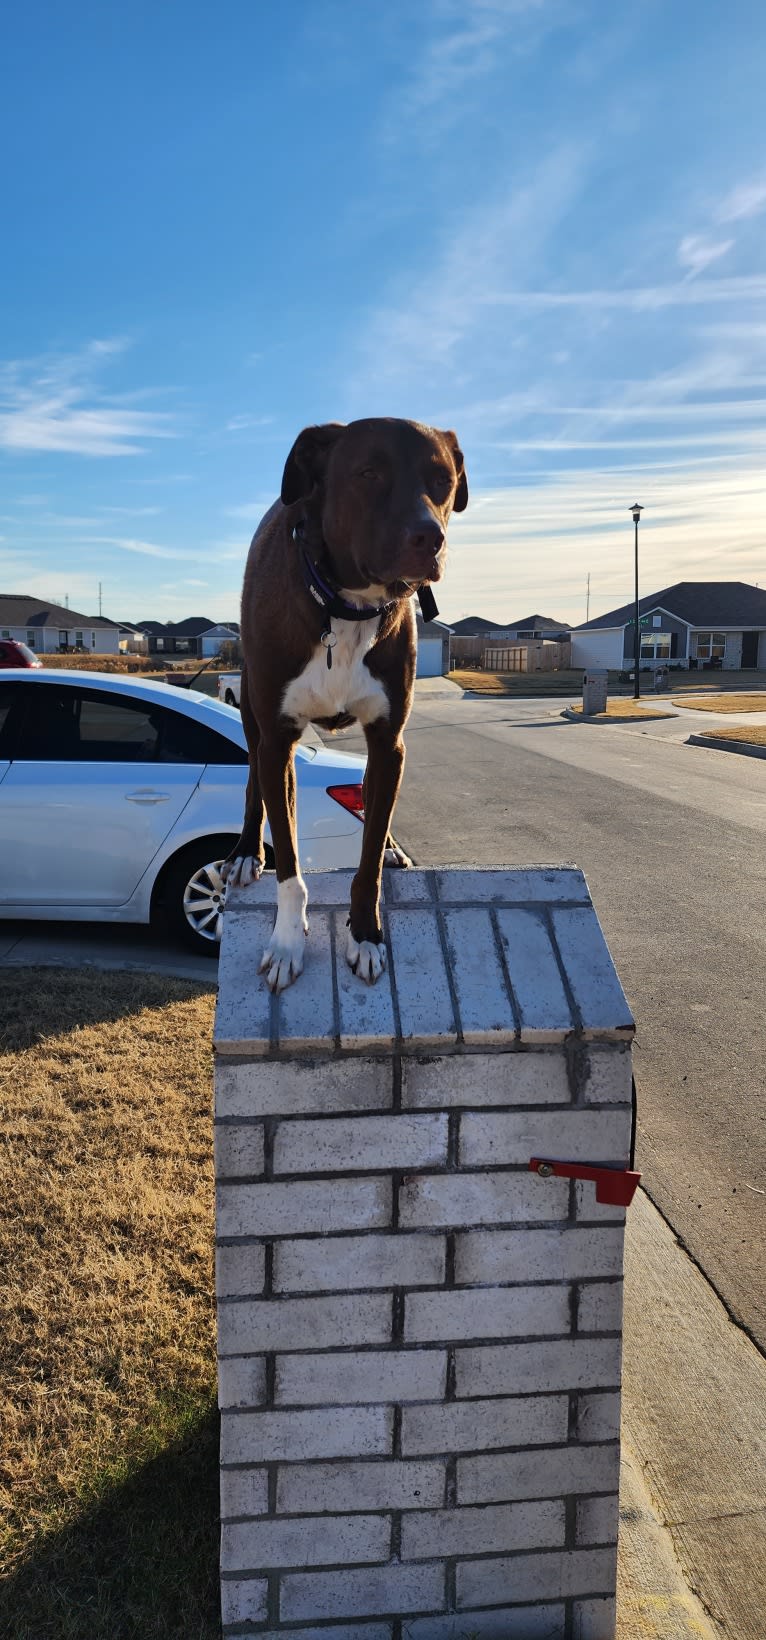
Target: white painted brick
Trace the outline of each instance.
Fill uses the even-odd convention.
[[[584,908],[566,909],[553,908],[551,913],[556,938],[572,992],[580,1012],[586,1035],[596,1032],[633,1034],[633,1019],[598,921],[592,910]]]
[[[398,1460],[391,1462],[291,1465],[279,1469],[277,1488],[277,1509],[283,1513],[318,1513],[338,1511],[387,1509],[392,1510],[438,1507],[443,1503],[446,1467],[444,1461],[408,1462]]]
[[[590,895],[582,871],[572,867],[539,867],[525,869],[499,869],[443,870],[435,874],[439,899],[444,904],[487,900],[503,904],[528,902],[545,903],[577,900],[590,907]]]
[[[216,1297],[256,1295],[263,1290],[265,1258],[263,1245],[259,1244],[242,1244],[233,1246],[217,1246],[216,1251]]]
[[[384,1227],[391,1221],[391,1184],[381,1177],[343,1180],[319,1180],[250,1184],[219,1185],[217,1217],[219,1237],[253,1236],[272,1237],[313,1232],[328,1233],[335,1231]]]
[[[496,1224],[503,1225],[515,1222],[567,1219],[569,1193],[567,1181],[553,1178],[544,1181],[535,1174],[515,1172],[478,1172],[446,1175],[422,1175],[403,1180],[399,1193],[399,1223],[404,1228],[427,1226],[453,1228],[473,1225]]]
[[[457,1468],[457,1496],[461,1504],[562,1496],[574,1493],[604,1492],[617,1489],[619,1482],[619,1446],[615,1445],[571,1446],[526,1452],[498,1453],[458,1459]]]
[[[616,1598],[610,1598],[576,1601],[573,1610],[573,1640],[614,1640],[617,1620]]]
[[[219,1355],[226,1356],[251,1351],[293,1350],[389,1342],[391,1334],[392,1304],[387,1293],[223,1302],[218,1309]]]
[[[565,1226],[552,1229],[474,1231],[457,1236],[455,1262],[457,1283],[473,1283],[570,1280],[586,1277],[619,1275],[622,1269],[623,1249],[623,1232],[618,1228],[578,1228]]]
[[[221,1463],[226,1464],[247,1464],[283,1460],[293,1462],[316,1458],[365,1457],[391,1454],[392,1430],[392,1410],[385,1406],[351,1407],[344,1405],[316,1410],[269,1410],[251,1413],[223,1413],[221,1419]]]
[[[619,1339],[591,1340],[580,1338],[555,1342],[479,1346],[456,1350],[456,1380],[458,1397],[477,1395],[535,1393],[602,1386],[616,1387],[620,1380],[621,1347]]]
[[[516,1035],[516,1019],[497,950],[489,909],[482,907],[448,911],[444,919],[452,976],[457,998],[463,1037],[466,1043],[496,1043],[500,1045],[513,1043]]]
[[[621,1397],[619,1391],[587,1393],[578,1395],[577,1424],[577,1438],[582,1441],[616,1440],[620,1434]]]
[[[370,1235],[282,1241],[276,1244],[274,1251],[274,1286],[276,1291],[339,1290],[401,1286],[438,1285],[444,1281],[446,1244],[444,1236],[419,1234]]]
[[[352,1404],[393,1401],[422,1401],[438,1399],[444,1392],[446,1369],[446,1351],[411,1350],[407,1351],[367,1351],[362,1353],[344,1352],[330,1355],[310,1354],[278,1357],[277,1363],[275,1400],[278,1404],[302,1406]]]
[[[263,1621],[267,1615],[267,1605],[268,1585],[265,1579],[233,1579],[221,1581],[221,1608],[223,1625],[231,1624]]]
[[[498,1506],[444,1509],[406,1514],[402,1521],[401,1556],[403,1561],[436,1558],[440,1556],[466,1555],[527,1549],[563,1547],[565,1539],[565,1510],[563,1500],[551,1499],[543,1503],[514,1503]]]
[[[457,1043],[456,1028],[448,980],[440,944],[435,911],[405,911],[393,909],[386,913],[393,950],[402,1039],[413,1046],[438,1044],[443,1052],[445,1045]]]
[[[323,1171],[335,1173],[376,1169],[404,1169],[443,1165],[447,1160],[448,1120],[447,1115],[402,1115],[326,1118],[316,1121],[292,1121],[279,1124],[274,1147],[274,1173]]]
[[[588,1048],[589,1069],[584,1096],[587,1103],[620,1103],[631,1104],[632,1058],[629,1045],[599,1046],[591,1044]]]
[[[390,1059],[370,1057],[350,1059],[333,1058],[290,1060],[229,1064],[220,1056],[215,1064],[216,1113],[219,1117],[310,1114],[391,1108],[393,1098],[393,1073]]]
[[[220,1511],[222,1519],[234,1517],[259,1515],[268,1513],[268,1475],[266,1470],[261,1468],[221,1469],[220,1474]]]
[[[322,1624],[319,1628],[312,1626],[307,1627],[303,1626],[298,1630],[286,1631],[282,1628],[278,1630],[258,1631],[257,1635],[236,1637],[236,1640],[286,1640],[286,1635],[292,1634],[294,1640],[391,1640],[393,1631],[391,1623],[355,1623],[351,1625]]]
[[[576,1507],[576,1542],[578,1546],[600,1545],[617,1543],[619,1516],[619,1498],[616,1492],[606,1496],[578,1499]]]
[[[288,1574],[281,1579],[280,1617],[284,1623],[307,1618],[362,1616],[390,1613],[401,1615],[413,1612],[443,1609],[445,1604],[445,1574],[443,1566],[390,1565],[382,1568],[370,1567],[357,1571]]]
[[[264,1162],[264,1138],[262,1125],[216,1124],[214,1128],[214,1145],[216,1178],[262,1175]]]
[[[559,1334],[570,1331],[569,1289],[564,1286],[513,1287],[501,1287],[432,1293],[408,1294],[405,1299],[404,1339],[408,1342],[421,1342]]]
[[[500,1054],[407,1057],[402,1062],[402,1103],[405,1108],[443,1108],[509,1105],[559,1105],[572,1103],[564,1053],[549,1051],[511,1052]]]
[[[608,1592],[614,1589],[616,1578],[616,1551],[609,1549],[596,1550],[554,1551],[538,1554],[520,1555],[510,1559],[487,1559],[459,1564],[457,1568],[457,1604],[459,1609],[497,1603],[503,1600],[554,1599],[602,1590]]]
[[[357,1514],[316,1517],[311,1520],[253,1520],[243,1523],[224,1523],[221,1532],[221,1571],[241,1571],[282,1567],[299,1567],[387,1560],[390,1552],[391,1530],[390,1518],[384,1515]]]
[[[625,1226],[626,1209],[615,1205],[598,1203],[596,1199],[596,1184],[590,1181],[575,1181],[576,1218],[578,1222],[587,1222],[597,1224],[616,1224]]]
[[[334,1049],[336,1031],[331,952],[332,932],[328,914],[310,908],[308,915],[309,930],[305,943],[304,969],[299,982],[280,993],[277,1000],[278,1040],[281,1051]]]
[[[622,1325],[623,1301],[623,1287],[622,1280],[610,1283],[593,1283],[582,1286],[579,1291],[578,1310],[578,1332],[591,1332],[618,1331]]]
[[[373,986],[363,983],[350,968],[346,960],[348,931],[344,919],[336,918],[335,945],[340,1044],[343,1049],[369,1049],[373,1047],[393,1049],[396,1041],[396,1026],[391,987],[391,975],[387,967]]]
[[[546,1604],[542,1606],[517,1606],[489,1611],[468,1611],[455,1615],[424,1618],[407,1624],[405,1640],[560,1640],[565,1631],[565,1609],[563,1605]]]
[[[522,1397],[480,1399],[405,1407],[402,1412],[402,1451],[406,1454],[439,1453],[453,1454],[463,1451],[482,1451],[498,1448],[566,1442],[568,1427],[568,1396]]]
[[[266,1397],[265,1362],[261,1356],[233,1356],[218,1362],[218,1408],[245,1407],[254,1408],[262,1404]]]
[[[218,991],[213,1038],[218,1054],[247,1052],[264,1053],[268,1051],[270,1035],[270,994],[264,980],[257,973],[258,960],[274,923],[271,911],[237,912],[231,905],[226,908],[218,971]]]
[[[497,912],[497,921],[511,983],[513,987],[520,1015],[522,1041],[546,1043],[559,1041],[573,1028],[574,1023],[548,929],[540,914],[526,910],[500,908]]]
[[[622,1111],[577,1109],[553,1113],[527,1112],[497,1112],[465,1113],[460,1120],[460,1163],[466,1166],[525,1164],[534,1156],[549,1156],[574,1161],[627,1163],[630,1144],[630,1114]]]

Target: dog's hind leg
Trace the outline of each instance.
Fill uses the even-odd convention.
[[[300,871],[297,850],[296,803],[296,781],[294,763],[294,748],[300,733],[283,721],[270,740],[261,739],[258,760],[259,777],[270,825],[278,885],[277,915],[274,927],[260,964],[260,971],[266,973],[268,987],[275,992],[281,992],[299,976],[303,968],[305,938],[308,928],[306,917],[307,889]]]
[[[247,683],[247,671],[243,669],[241,680],[241,714],[249,752],[249,775],[246,793],[244,821],[240,838],[223,865],[221,874],[225,883],[246,885],[258,880],[264,868],[265,860],[263,845],[264,807],[258,770],[259,728],[250,706]]]

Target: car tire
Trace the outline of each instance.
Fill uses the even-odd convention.
[[[232,690],[228,689],[225,692],[225,703],[235,707],[238,703]]]
[[[215,958],[218,954],[221,934],[225,886],[220,876],[221,866],[237,841],[236,837],[222,835],[202,839],[183,850],[171,861],[162,885],[161,900],[168,932],[197,954]],[[265,850],[267,867],[273,866],[273,857],[267,845]]]

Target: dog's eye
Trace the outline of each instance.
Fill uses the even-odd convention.
[[[370,467],[360,470],[358,475],[364,479],[373,481],[378,479],[379,476],[378,471]]]

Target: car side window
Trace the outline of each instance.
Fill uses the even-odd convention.
[[[10,756],[10,741],[12,725],[12,708],[17,697],[13,685],[4,685],[0,682],[0,758],[6,758]]]
[[[179,711],[160,708],[162,723],[161,727],[159,759],[163,762],[206,764],[244,764],[248,762],[247,752],[236,744],[210,727]]]
[[[17,749],[19,758],[37,761],[99,762],[142,762],[155,761],[159,738],[159,725],[152,722],[151,706],[112,695],[44,685],[30,690],[30,701]]]

